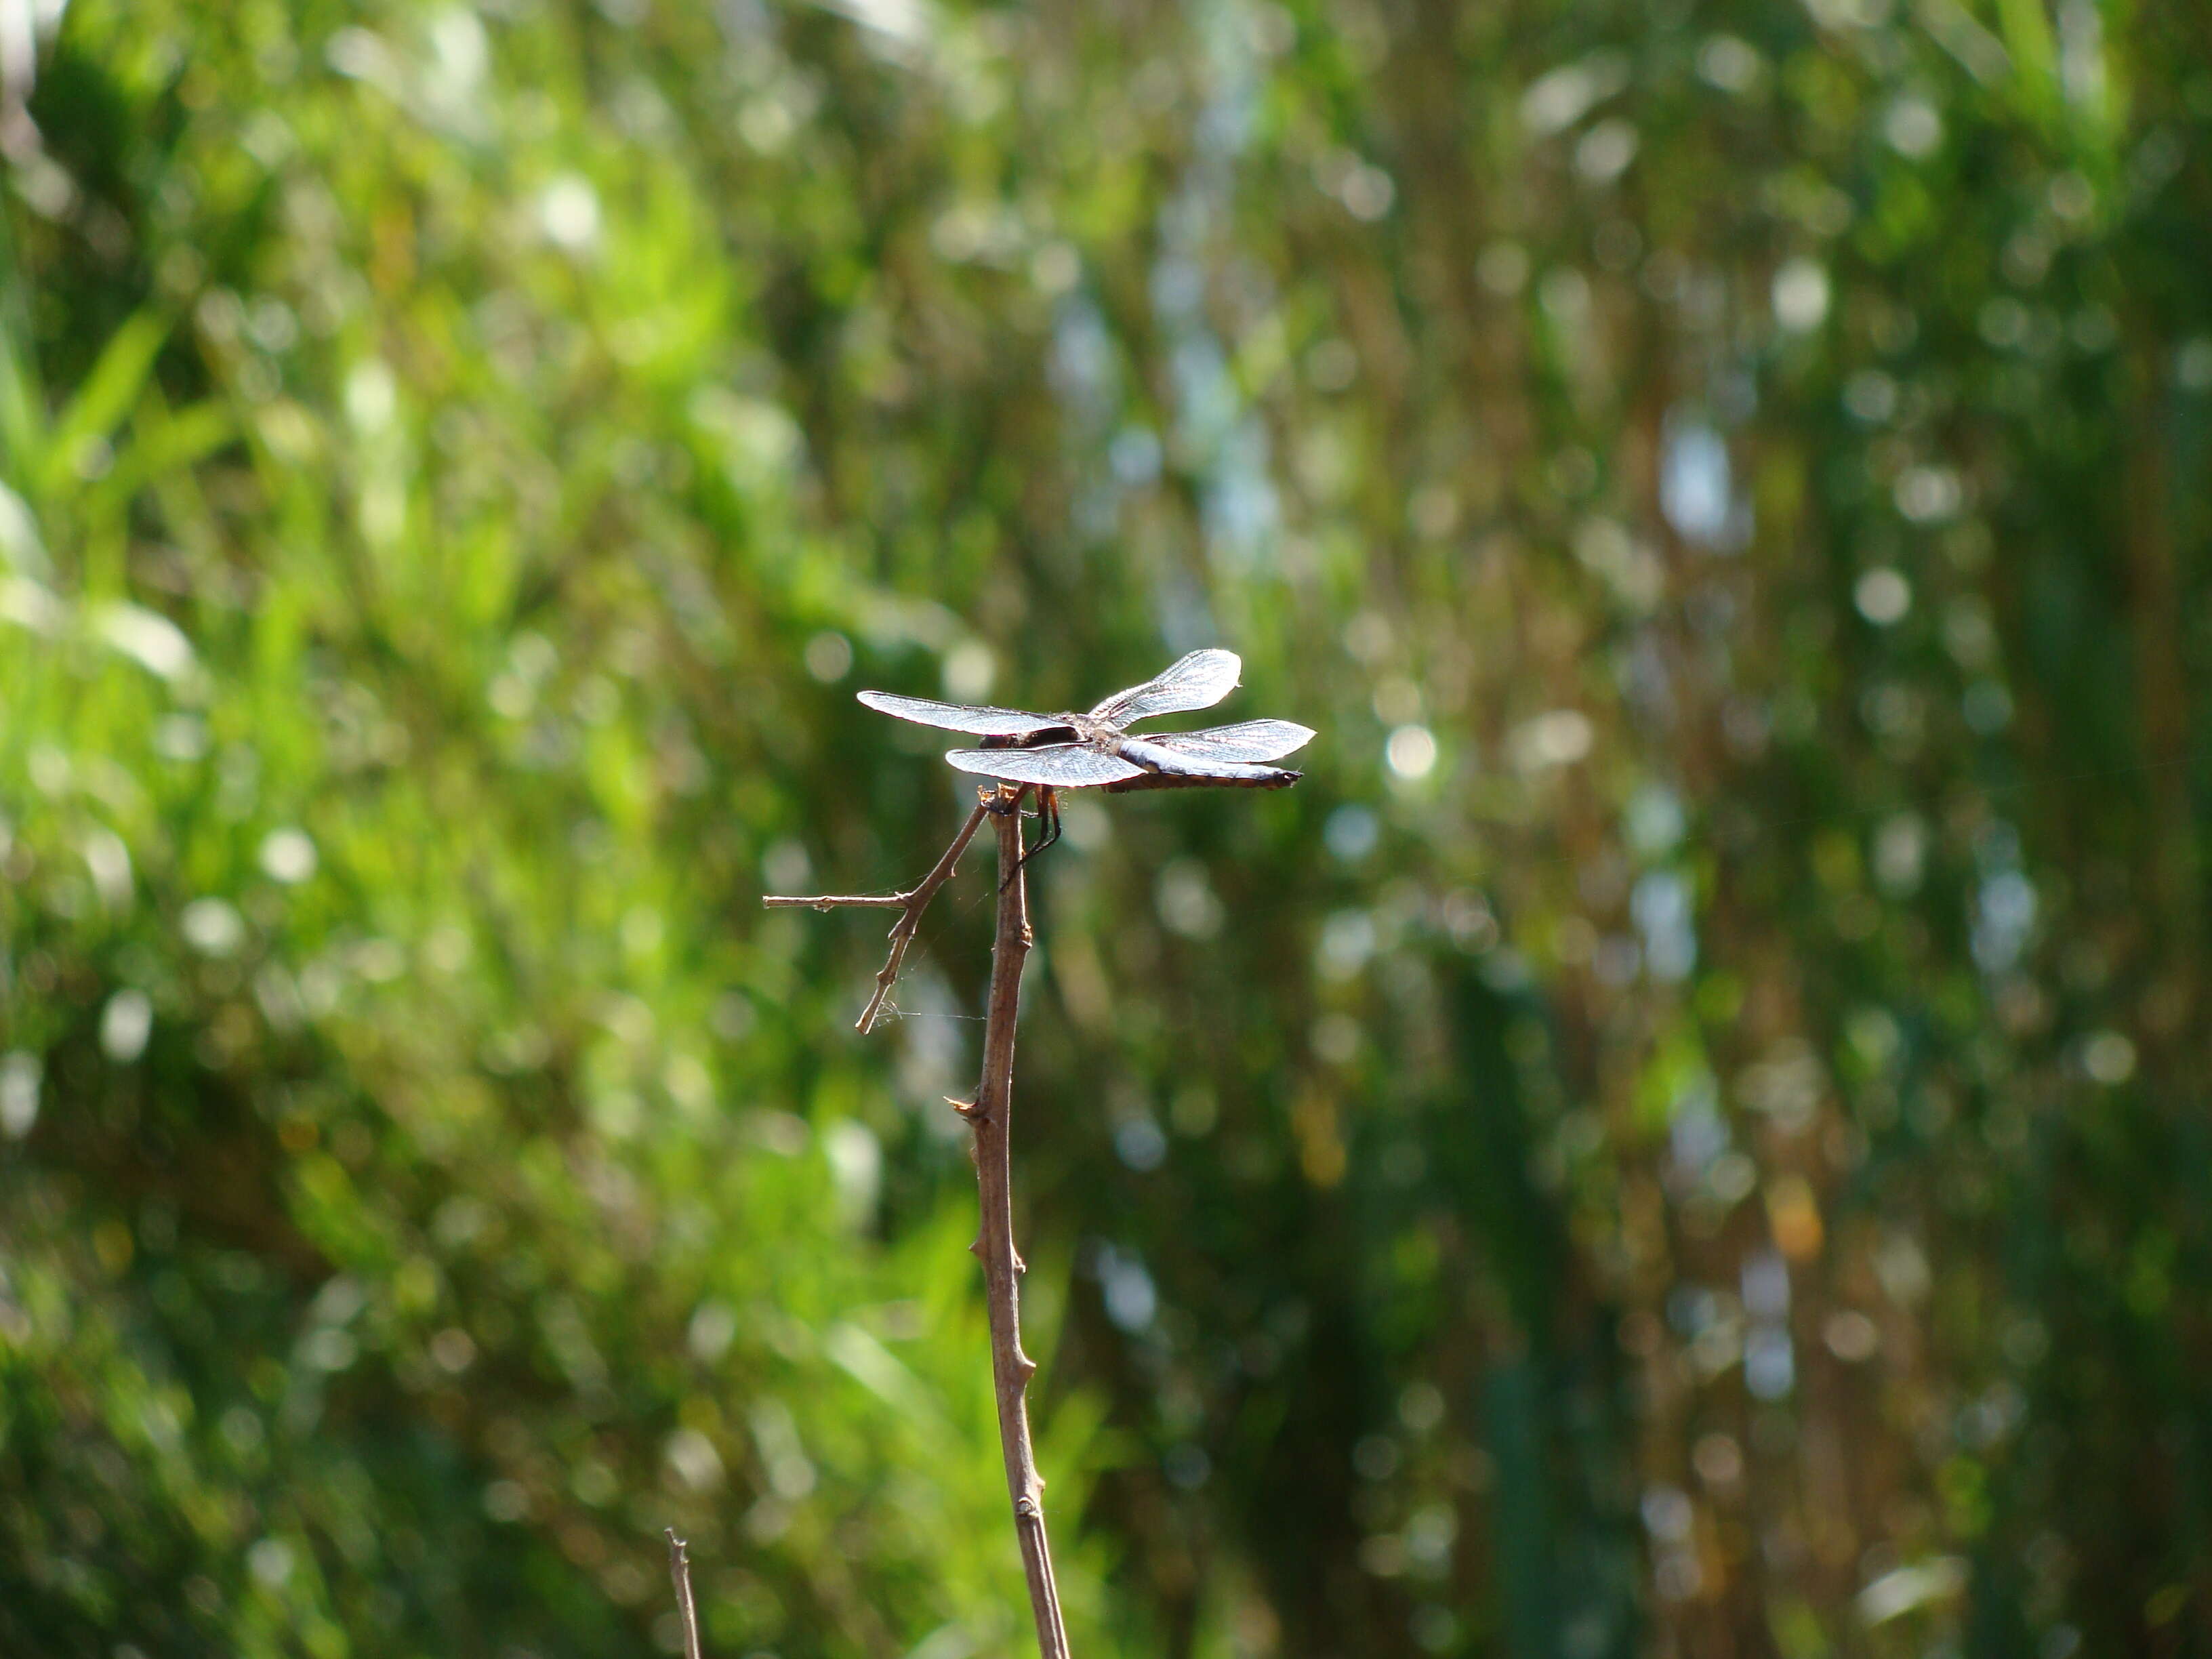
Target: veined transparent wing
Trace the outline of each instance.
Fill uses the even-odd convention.
[[[1159,714],[1210,708],[1226,697],[1238,683],[1242,660],[1233,652],[1215,648],[1190,653],[1145,684],[1118,692],[1091,710],[1091,718],[1124,729],[1132,722]]]
[[[1264,763],[1279,759],[1300,749],[1316,735],[1313,730],[1295,723],[1279,720],[1261,720],[1182,733],[1147,734],[1145,742],[1200,762]]]
[[[1065,788],[1095,787],[1143,775],[1144,769],[1115,757],[1079,744],[1054,744],[1030,749],[994,750],[957,750],[947,752],[946,760],[958,769],[1008,781]]]
[[[1029,712],[986,706],[959,705],[864,690],[856,697],[865,706],[908,721],[981,736],[1022,736],[1062,723],[1054,718]]]

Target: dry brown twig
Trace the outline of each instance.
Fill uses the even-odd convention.
[[[1033,938],[1028,914],[1020,808],[1030,792],[1028,786],[1004,785],[983,797],[939,861],[914,890],[891,896],[766,897],[766,905],[781,908],[897,908],[903,913],[891,931],[892,950],[858,1029],[870,1030],[884,1003],[923,912],[988,814],[997,820],[1000,883],[980,1084],[973,1103],[951,1102],[973,1132],[981,1224],[971,1249],[983,1265],[1002,1455],[1042,1659],[1069,1659],[1042,1504],[1044,1483],[1036,1468],[1026,1411],[1026,1385],[1036,1369],[1020,1345],[1018,1281],[1024,1267],[1013,1241],[1011,1192],[1010,1126],[1014,1042],[1021,975]],[[672,1533],[672,1553],[690,1642],[696,1632],[689,1620],[689,1577]],[[699,1659],[694,1646],[686,1659]]]

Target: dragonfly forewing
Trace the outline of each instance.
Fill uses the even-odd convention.
[[[986,706],[961,705],[864,690],[856,696],[866,707],[913,722],[975,735],[1009,737],[1022,736],[1065,724],[1060,719],[1030,712]]]
[[[1117,693],[1091,709],[1090,718],[1115,727],[1124,727],[1137,720],[1159,714],[1209,708],[1219,702],[1237,685],[1242,660],[1233,652],[1215,648],[1190,653],[1146,683]]]

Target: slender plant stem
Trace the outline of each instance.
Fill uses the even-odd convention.
[[[990,808],[981,801],[938,862],[914,890],[891,896],[764,896],[763,902],[767,908],[809,908],[824,911],[835,908],[897,908],[903,912],[890,931],[891,947],[885,965],[878,972],[875,991],[855,1024],[864,1035],[872,1029],[898,977],[906,952],[914,938],[922,915],[938,890],[955,872],[958,859],[974,836]]]
[[[1017,791],[994,804],[1003,884],[998,896],[994,963],[989,989],[981,1076],[975,1103],[955,1105],[973,1131],[980,1205],[980,1231],[972,1249],[983,1265],[1002,1453],[1042,1659],[1067,1659],[1069,1650],[1048,1546],[1042,1504],[1043,1481],[1036,1468],[1027,1416],[1025,1390],[1036,1366],[1021,1350],[1018,1280],[1024,1267],[1014,1245],[1012,1213],[1010,1126],[1014,1045],[1021,977],[1032,939],[1028,914],[1019,803],[1026,791]]]
[[[983,1266],[1002,1455],[1042,1659],[1068,1659],[1069,1650],[1049,1552],[1042,1501],[1044,1482],[1037,1471],[1026,1410],[1026,1386],[1036,1369],[1020,1345],[1018,1281],[1024,1267],[1014,1246],[1012,1216],[1010,1125],[1014,1043],[1021,975],[1033,939],[1028,915],[1020,808],[1029,787],[1007,785],[981,800],[937,864],[914,890],[894,896],[769,896],[763,900],[770,908],[879,908],[902,911],[891,931],[892,949],[872,999],[857,1024],[863,1033],[871,1029],[887,998],[924,911],[988,814],[997,821],[1000,881],[981,1080],[974,1103],[952,1103],[973,1131],[981,1224],[972,1249]],[[672,1564],[687,1621],[687,1659],[698,1659],[681,1544],[672,1536]]]

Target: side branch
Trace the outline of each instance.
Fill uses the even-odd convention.
[[[906,952],[930,902],[955,871],[958,859],[974,836],[990,808],[980,800],[963,826],[936,864],[914,890],[891,896],[763,896],[766,908],[807,908],[821,910],[840,908],[896,908],[903,912],[890,932],[890,951],[884,967],[878,973],[876,989],[855,1024],[864,1035],[872,1029],[898,977]]]
[[[1068,1659],[1068,1646],[1048,1546],[1042,1501],[1044,1483],[1037,1472],[1026,1411],[1025,1389],[1036,1366],[1020,1348],[1018,1278],[1023,1267],[1013,1239],[1011,1197],[1010,1120],[1015,1031],[1021,977],[1032,937],[1028,916],[1019,802],[1024,791],[1016,790],[1012,799],[998,801],[999,868],[1007,873],[998,897],[996,930],[980,1086],[973,1105],[956,1105],[973,1133],[979,1188],[980,1228],[973,1249],[984,1268],[994,1385],[1006,1471],[1042,1659]]]

